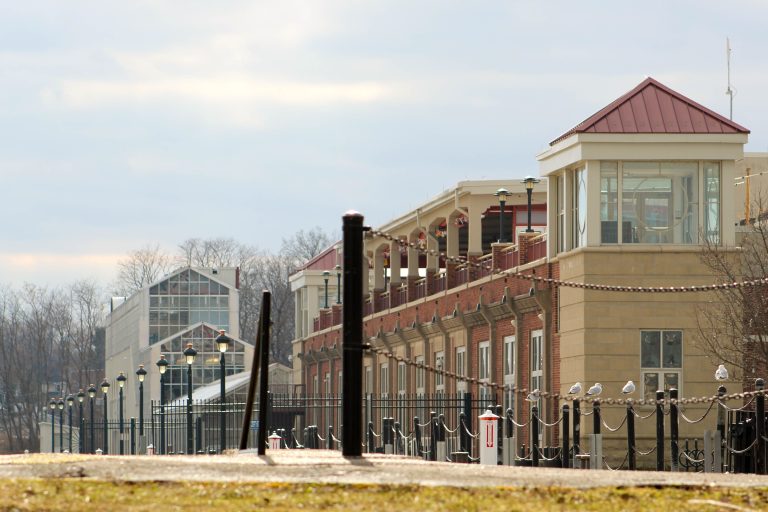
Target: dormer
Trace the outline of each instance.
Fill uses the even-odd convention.
[[[733,210],[733,182],[735,161],[743,157],[743,146],[747,141],[749,130],[672,90],[652,78],[647,78],[636,87],[550,143],[550,148],[538,156],[541,174],[548,178],[548,218],[550,229],[549,256],[585,247],[616,246],[699,246],[707,241],[716,245],[734,245],[734,227],[729,215]]]

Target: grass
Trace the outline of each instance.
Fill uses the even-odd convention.
[[[429,487],[393,485],[352,485],[261,483],[106,482],[77,478],[52,479],[9,479],[0,481],[0,512],[34,510],[92,512],[109,510],[132,511],[223,511],[353,510],[360,512],[407,511],[482,511],[549,510],[642,511],[663,510],[667,512],[690,510],[700,512],[727,510],[768,510],[768,488],[670,487],[597,488],[590,489],[539,488],[489,488]]]

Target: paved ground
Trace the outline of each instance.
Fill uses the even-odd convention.
[[[367,455],[361,458],[344,459],[338,451],[310,450],[272,451],[262,457],[248,452],[217,456],[107,456],[40,454],[0,456],[0,478],[38,477],[43,478],[88,478],[123,481],[240,481],[263,482],[375,483],[462,486],[556,486],[580,488],[604,486],[652,486],[663,485],[743,487],[768,487],[768,476],[720,474],[668,473],[639,471],[598,471],[492,466],[427,462],[390,455]]]

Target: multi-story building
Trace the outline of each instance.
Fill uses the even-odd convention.
[[[239,313],[238,268],[209,269],[184,267],[177,270],[155,283],[140,290],[122,302],[113,300],[113,308],[107,320],[105,356],[106,375],[112,386],[109,396],[110,410],[113,419],[117,408],[116,377],[123,371],[128,379],[124,392],[126,417],[136,416],[138,409],[138,386],[135,373],[141,363],[147,372],[144,384],[145,414],[148,414],[150,400],[160,400],[160,377],[156,363],[163,354],[169,363],[165,377],[165,400],[170,401],[187,395],[186,378],[187,366],[183,353],[189,342],[198,352],[192,368],[193,390],[219,379],[220,374],[219,353],[213,341],[222,329],[234,340],[226,355],[227,375],[250,369],[253,352],[252,345],[239,339]]]
[[[363,373],[365,392],[391,396],[412,393],[471,393],[474,397],[511,408],[525,421],[532,405],[539,405],[543,421],[556,423],[563,402],[547,399],[520,404],[520,397],[508,391],[498,396],[490,382],[566,395],[573,383],[603,383],[603,396],[618,397],[628,379],[638,384],[635,398],[652,397],[656,391],[677,388],[682,396],[712,395],[717,387],[713,377],[716,365],[700,347],[696,316],[700,305],[713,298],[706,293],[646,293],[636,287],[679,287],[714,283],[714,277],[700,259],[706,242],[728,251],[736,246],[734,183],[737,163],[743,161],[748,130],[650,78],[551,142],[548,150],[537,156],[542,182],[533,194],[541,216],[537,232],[503,240],[492,227],[495,188],[512,186],[517,181],[476,182],[477,192],[461,195],[464,185],[377,229],[364,242],[371,269],[364,294],[366,342],[376,349],[365,354]],[[319,308],[312,324],[297,332],[294,349],[297,376],[312,393],[339,393],[341,364],[341,307]],[[320,274],[324,268],[304,269],[294,279],[297,294],[321,281],[301,281],[303,274]],[[476,384],[424,370],[419,363],[476,379]],[[624,413],[620,408],[606,409],[604,418],[617,424]],[[638,425],[638,439],[653,437],[653,425]],[[548,429],[541,442],[556,445],[557,429]],[[681,436],[694,434],[690,426],[681,426]],[[611,291],[583,284],[616,286]],[[419,251],[434,249],[448,257]]]

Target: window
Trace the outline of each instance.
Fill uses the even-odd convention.
[[[389,391],[389,363],[380,363],[380,393],[383,399],[384,398],[388,397]]]
[[[530,343],[530,390],[543,390],[543,330],[536,330],[531,332]],[[537,406],[541,411],[541,400],[531,404]]]
[[[456,350],[455,362],[456,366],[455,371],[458,376],[466,376],[466,347],[457,347]],[[456,391],[459,395],[463,395],[466,391],[467,387],[467,382],[464,380],[456,380]]]
[[[560,174],[557,178],[557,216],[557,243],[558,253],[567,251],[566,242],[566,212],[565,189],[565,175]]]
[[[445,378],[443,374],[439,372],[435,372],[435,391],[439,393],[443,393],[445,386]],[[435,368],[439,370],[445,370],[444,365],[444,352],[435,352]]]
[[[705,211],[704,216],[705,234],[706,240],[713,244],[719,244],[720,240],[720,228],[719,224],[720,214],[720,167],[719,163],[709,162],[704,162],[704,178],[705,182],[704,189],[704,195]]]
[[[486,341],[480,343],[478,346],[478,377],[481,382],[486,383],[490,380],[490,343]],[[481,407],[484,407],[490,405],[494,405],[490,390],[486,385],[481,385],[479,389]]]
[[[622,178],[622,223],[629,232],[627,237],[623,237],[622,243],[685,244],[698,243],[698,162],[624,162]]]
[[[516,371],[515,364],[515,336],[508,336],[504,338],[503,370],[504,374],[504,385],[507,388],[504,393],[504,410],[511,409],[514,411],[515,393],[510,388],[515,385],[515,375]]]
[[[406,391],[406,366],[405,362],[399,362],[398,365],[397,381],[398,393],[400,395],[405,395]]]
[[[618,162],[601,162],[600,177],[600,206],[601,228],[601,243],[618,243]]]
[[[425,369],[417,365],[424,365],[424,356],[418,356],[414,359],[417,364],[416,371],[416,390],[417,394],[424,394],[426,390],[425,389]]]
[[[587,221],[587,191],[586,186],[587,176],[585,168],[580,168],[573,171],[573,181],[574,185],[573,192],[573,248],[586,246],[587,241],[587,235],[586,231]]]
[[[643,396],[647,399],[655,399],[655,392],[662,389],[667,393],[671,387],[680,390],[682,363],[682,330],[655,331],[641,331],[641,363],[643,387]]]

